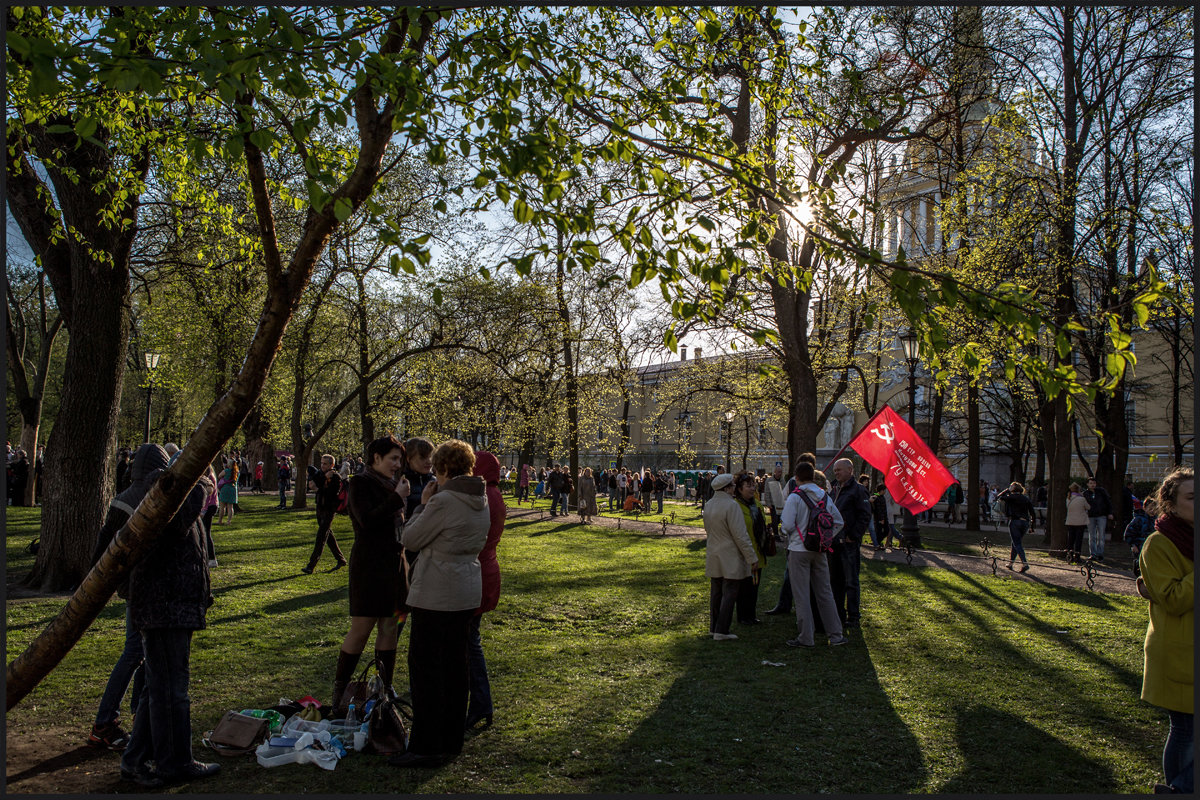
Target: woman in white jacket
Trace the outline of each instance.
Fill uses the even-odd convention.
[[[490,524],[484,478],[471,475],[475,461],[474,450],[464,441],[450,440],[439,445],[432,455],[432,466],[436,479],[427,485],[411,520],[405,526],[400,542],[406,550],[419,551],[406,601],[411,610],[408,661],[414,720],[407,753],[387,759],[394,766],[436,766],[462,752],[469,687],[468,652],[470,621],[482,598],[481,566],[477,556],[485,545]]]
[[[803,542],[810,515],[809,508],[800,495],[802,491],[814,505],[823,500],[834,522],[833,533],[841,529],[844,521],[832,498],[814,482],[815,471],[812,464],[801,462],[797,465],[795,476],[797,487],[786,499],[781,517],[781,528],[788,536],[787,552],[788,570],[797,622],[798,636],[787,641],[787,645],[793,647],[815,647],[813,611],[809,598],[811,585],[822,621],[831,645],[845,644],[848,640],[843,633],[831,587],[829,565],[825,552],[807,550]]]

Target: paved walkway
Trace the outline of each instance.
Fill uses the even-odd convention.
[[[977,544],[985,537],[989,540],[988,555],[966,555],[931,549],[914,549],[911,554],[899,547],[876,552],[868,541],[861,549],[862,561],[881,561],[918,567],[932,567],[994,576],[1008,580],[1018,580],[1070,588],[1125,595],[1136,595],[1135,582],[1127,564],[1092,564],[1091,568],[1069,565],[1048,555],[1046,548],[1025,545],[1031,568],[1025,574],[1006,569],[1009,550],[1007,532],[984,530],[978,534],[938,523],[921,523],[926,541],[939,540]],[[633,518],[625,515],[595,516],[590,524],[653,535],[704,539],[703,528]],[[539,521],[551,521],[545,508],[532,509],[510,506],[507,513],[510,518],[526,518]],[[572,514],[553,518],[563,524],[579,525],[579,515]],[[1042,539],[1041,534],[1026,538]]]

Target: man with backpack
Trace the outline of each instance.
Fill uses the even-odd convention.
[[[793,647],[813,647],[815,631],[812,606],[809,600],[811,587],[824,628],[829,635],[829,645],[841,645],[847,642],[834,600],[830,579],[830,566],[826,556],[831,552],[833,539],[843,526],[842,515],[832,498],[813,482],[815,471],[811,463],[802,461],[797,464],[795,475],[797,487],[786,499],[781,516],[782,527],[787,536],[788,571],[798,630],[797,636],[787,641],[787,645]]]
[[[551,497],[550,518],[558,515],[561,502],[561,512],[564,516],[567,512],[567,504],[564,498],[565,488],[567,477],[560,469],[559,464],[554,464],[546,479],[547,488]]]
[[[831,494],[845,524],[834,537],[830,560],[832,588],[836,606],[843,628],[855,627],[860,623],[860,594],[859,583],[861,538],[868,528],[871,517],[870,499],[866,490],[855,478],[853,464],[848,458],[837,459],[832,468],[833,482]]]
[[[338,508],[340,491],[342,487],[342,478],[336,470],[334,456],[325,453],[321,460],[321,469],[313,471],[309,479],[310,488],[315,492],[316,512],[318,527],[314,548],[306,567],[302,568],[303,573],[312,575],[327,542],[330,551],[336,560],[335,569],[346,566],[347,562],[331,530],[332,523]]]

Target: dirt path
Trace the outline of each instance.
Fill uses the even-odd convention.
[[[1094,564],[1090,567],[1068,566],[1060,560],[1051,558],[1043,548],[1027,547],[1030,563],[1029,571],[1022,573],[1006,569],[1008,553],[1007,542],[998,542],[1005,534],[985,531],[980,534],[994,542],[987,556],[967,555],[928,549],[914,549],[911,554],[899,548],[877,551],[868,543],[861,548],[862,561],[883,561],[920,567],[934,567],[978,574],[990,574],[998,577],[1115,594],[1136,595],[1135,582],[1128,568],[1118,565]],[[592,518],[591,524],[653,535],[695,538],[705,538],[703,528],[626,517],[601,515]],[[551,519],[545,509],[510,508],[507,513],[510,518],[525,518],[547,521]],[[579,516],[573,514],[556,518],[564,524],[579,524]],[[967,532],[948,529],[946,533],[961,541]]]

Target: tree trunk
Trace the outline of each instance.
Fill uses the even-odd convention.
[[[565,272],[566,244],[564,230],[560,227],[558,231],[558,246],[556,264],[556,291],[557,307],[562,336],[563,360],[566,382],[566,402],[568,421],[568,449],[570,476],[573,484],[578,483],[579,465],[578,399],[578,380],[574,366],[570,313],[565,297]],[[569,501],[578,504],[576,490],[570,493]]]
[[[26,452],[29,463],[28,479],[24,495],[25,506],[30,507],[35,505],[37,479],[36,470],[36,452],[40,423],[41,403],[39,399],[19,402],[22,418],[22,425],[20,441],[20,448]]]
[[[1181,419],[1181,377],[1182,357],[1180,312],[1177,306],[1173,314],[1173,319],[1175,335],[1170,344],[1173,368],[1171,378],[1171,429],[1173,464],[1178,465],[1183,463],[1183,445]]]
[[[944,409],[944,391],[936,382],[931,379],[931,388],[933,396],[932,410],[927,442],[932,452],[937,455],[941,446],[941,438],[942,420]]]
[[[360,383],[358,406],[364,454],[367,445],[376,438],[374,421],[370,414],[371,406],[369,391],[370,383],[365,379],[370,369],[369,345],[366,301],[365,276],[363,272],[355,272],[358,301],[356,311],[359,343],[358,352],[358,372]]]
[[[966,530],[980,530],[980,414],[979,389],[976,383],[968,378],[967,393],[968,442],[966,507]]]
[[[629,416],[631,408],[631,399],[628,395],[626,390],[623,389],[623,402],[621,419],[620,424],[620,434],[617,451],[617,469],[623,468],[625,454],[630,438]]]
[[[72,267],[73,285],[79,288],[72,313],[72,330],[77,332],[68,339],[59,412],[46,445],[40,547],[25,585],[43,592],[60,591],[77,586],[89,570],[96,534],[102,525],[106,509],[114,494],[114,460],[119,409],[130,331],[128,298],[129,272],[97,263],[78,263]],[[81,252],[76,257],[81,260],[88,258]]]

